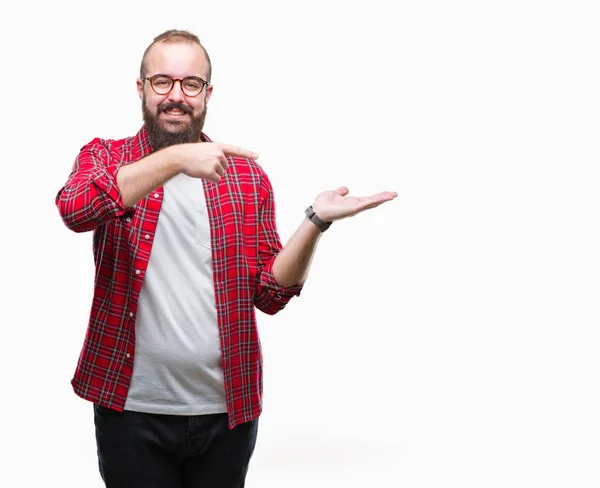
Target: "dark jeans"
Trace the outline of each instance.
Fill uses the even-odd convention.
[[[94,416],[100,473],[108,488],[243,488],[249,462],[253,452],[257,435],[258,419],[237,426],[231,430],[227,427],[227,414],[188,416],[147,414],[129,411],[120,412],[94,405]]]

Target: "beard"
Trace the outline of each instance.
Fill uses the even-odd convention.
[[[192,108],[186,105],[175,103],[164,102],[157,107],[156,114],[151,113],[146,104],[146,97],[144,96],[142,102],[142,108],[143,118],[152,150],[157,151],[166,147],[178,144],[198,142],[201,140],[203,127],[207,112],[206,101],[203,112],[198,115],[194,116]],[[184,121],[159,121],[159,117],[162,112],[172,109],[177,109],[190,116],[190,120]]]

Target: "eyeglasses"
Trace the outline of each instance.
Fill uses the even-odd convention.
[[[182,90],[185,95],[189,97],[194,97],[199,95],[207,84],[209,83],[200,78],[193,76],[182,79],[174,79],[168,75],[158,74],[150,77],[142,78],[142,81],[148,80],[154,92],[160,95],[168,95],[172,90],[176,81],[179,81]]]

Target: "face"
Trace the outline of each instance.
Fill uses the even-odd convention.
[[[171,92],[166,95],[156,94],[147,79],[144,83],[138,78],[137,85],[139,95],[142,101],[142,112],[152,149],[157,150],[175,144],[199,141],[206,116],[207,104],[212,92],[212,86],[206,86],[200,94],[194,97],[187,97],[182,90],[180,82],[175,82]],[[158,74],[166,74],[175,79],[181,79],[191,76],[196,76],[206,80],[208,72],[208,62],[201,47],[195,43],[158,43],[153,46],[148,53],[145,64],[146,72],[144,76],[148,77]]]

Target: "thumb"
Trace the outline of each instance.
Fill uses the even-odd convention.
[[[343,196],[347,195],[349,192],[348,188],[344,186],[338,187],[335,191],[338,195]]]

